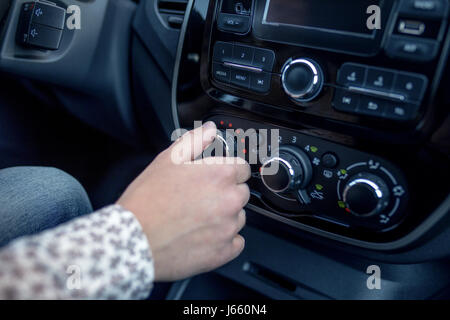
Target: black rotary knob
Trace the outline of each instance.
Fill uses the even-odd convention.
[[[289,60],[282,69],[282,86],[287,95],[295,101],[304,102],[310,101],[317,97],[323,86],[323,73],[319,65],[311,59],[301,58],[302,59]]]
[[[390,196],[388,187],[384,181],[379,177],[373,174],[367,173],[360,173],[350,178],[343,191],[343,199],[348,209],[354,214],[358,216],[367,217],[381,213],[388,205]]]
[[[312,166],[308,156],[301,150],[297,147],[293,146],[281,146],[278,151],[278,155],[266,161],[261,168],[261,178],[264,185],[271,191],[275,193],[281,193],[301,189],[307,186],[311,180],[312,176]]]

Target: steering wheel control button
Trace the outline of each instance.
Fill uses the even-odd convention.
[[[229,83],[230,82],[231,74],[231,70],[227,67],[219,63],[213,63],[213,71],[212,69],[214,79],[221,82],[225,83]]]
[[[367,68],[363,66],[350,63],[346,63],[339,69],[338,74],[337,83],[344,86],[362,86],[364,82],[367,70]]]
[[[285,92],[291,99],[300,102],[307,102],[312,100],[318,96],[323,86],[323,73],[319,65],[314,61],[309,59],[301,58],[302,59],[291,60],[286,63],[282,71],[282,85]]]
[[[252,73],[250,77],[250,88],[251,90],[256,92],[265,93],[270,91],[271,83],[271,75],[272,74],[263,72],[264,73]]]
[[[247,88],[248,89],[250,85],[250,72],[242,70],[232,70],[231,73],[231,79],[230,83],[243,88]]]
[[[230,61],[232,60],[233,50],[233,46],[231,43],[221,42],[217,42],[214,46],[213,60],[216,61],[221,62]]]
[[[231,32],[243,34],[249,32],[250,28],[250,16],[248,16],[233,14],[219,13],[217,22],[219,30],[227,32]]]
[[[256,48],[255,51],[252,66],[263,69],[265,71],[271,72],[272,71],[275,59],[275,53],[271,50]]]
[[[48,50],[56,50],[59,48],[64,29],[65,17],[65,9],[60,7],[55,4],[48,2],[35,1],[22,4],[21,13],[19,19],[17,34],[17,42],[22,45]]]
[[[360,96],[342,89],[336,89],[335,96],[333,101],[333,105],[336,110],[346,112],[355,113],[357,110],[359,106],[360,100]]]

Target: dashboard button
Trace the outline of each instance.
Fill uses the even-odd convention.
[[[327,168],[331,169],[336,167],[338,163],[338,159],[336,155],[332,153],[325,153],[322,157],[322,167],[323,165],[326,169]]]
[[[365,85],[366,87],[382,91],[390,91],[393,85],[394,75],[394,73],[386,70],[383,70],[379,69],[369,68],[366,83]]]
[[[393,120],[405,121],[414,119],[417,113],[419,107],[418,105],[406,104],[401,104],[387,103],[385,107],[385,110],[384,117]]]
[[[223,31],[227,31],[245,34],[249,31],[250,27],[250,16],[239,15],[233,14],[220,13],[218,17],[218,28]]]
[[[427,17],[440,18],[444,17],[447,13],[448,8],[448,4],[447,0],[402,0],[400,8],[400,13],[422,17]]]
[[[423,99],[423,96],[426,89],[427,79],[425,76],[419,75],[397,74],[397,76],[394,85],[394,91],[401,93],[406,94],[409,100],[420,101]]]
[[[232,60],[233,50],[233,45],[230,43],[222,42],[218,42],[214,45],[213,60],[216,61],[222,62],[226,61],[230,61]]]
[[[254,53],[254,48],[248,46],[234,45],[233,50],[233,62],[250,66],[252,64]]]
[[[273,68],[273,66],[275,59],[275,54],[272,50],[262,49],[256,48],[255,51],[252,66],[263,69],[263,70],[271,72]]]
[[[336,109],[340,111],[349,112],[356,112],[357,109],[359,105],[360,99],[358,95],[351,93],[342,89],[336,89],[335,98],[334,96],[333,104],[335,108]]]
[[[361,102],[357,111],[360,114],[379,117],[382,117],[383,113],[385,109],[385,101],[370,97],[361,97]]]
[[[341,68],[338,73],[338,78],[337,82],[342,85],[347,86],[360,86],[363,84],[365,77],[366,72],[366,68],[362,66],[357,65],[348,63],[345,63]]]
[[[269,91],[270,89],[271,78],[271,74],[269,73],[261,72],[263,73],[252,73],[250,76],[250,89],[255,91],[258,92],[265,93]]]
[[[56,50],[59,48],[63,32],[63,30],[53,28],[38,24],[31,23],[30,26],[27,44],[44,49],[52,50]]]
[[[240,87],[247,88],[249,88],[250,84],[250,74],[248,71],[238,70],[232,70],[231,73],[231,83]]]
[[[66,12],[64,8],[52,4],[40,2],[36,2],[33,12],[32,17],[32,22],[51,27],[59,29],[64,29],[65,20],[65,16]]]
[[[231,72],[231,70],[227,67],[219,63],[213,63],[213,76],[216,80],[221,82],[228,83],[230,82]]]
[[[436,56],[438,52],[438,42],[433,40],[416,38],[415,37],[399,36],[391,36],[386,46],[385,50],[388,56],[395,58],[399,58],[408,60],[425,62],[433,60]]]

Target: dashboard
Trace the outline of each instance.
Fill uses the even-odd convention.
[[[156,154],[168,146],[175,128],[194,128],[196,121],[214,121],[220,132],[213,149],[227,156],[243,157],[251,163],[251,198],[246,210],[248,222],[242,233],[246,240],[246,248],[236,260],[211,273],[171,284],[169,292],[160,292],[162,298],[210,298],[213,292],[218,298],[331,299],[380,299],[449,297],[448,263],[450,234],[450,129],[449,0],[119,0],[111,1],[89,0],[5,0],[0,3],[1,32],[0,71],[24,84],[17,89],[18,95],[24,90],[36,100],[52,107],[48,114],[49,122],[60,123],[55,109],[60,108],[87,126],[127,146],[126,159],[118,171],[110,170],[112,184],[128,185],[127,174],[134,176],[133,162],[149,164],[147,153]],[[366,289],[367,267],[373,265],[382,268],[383,290]],[[95,190],[105,204],[115,200],[116,195],[108,179],[104,189]],[[69,6],[79,6],[80,28],[68,28]],[[41,10],[54,12],[48,21],[41,15],[31,18],[38,5]],[[93,139],[85,146],[91,150],[100,150]],[[74,129],[69,135],[78,142],[80,132]],[[84,162],[78,161],[79,170],[86,173]],[[139,153],[139,161],[130,161],[134,152]],[[46,32],[50,27],[52,36],[42,40]],[[69,160],[65,154],[60,160],[65,164]],[[94,177],[101,172],[86,172]]]
[[[450,42],[448,19],[449,3],[445,0],[353,1],[219,0],[215,1],[195,1],[188,6],[180,38],[172,88],[172,110],[176,127],[191,127],[195,120],[213,120],[224,135],[220,142],[224,151],[248,159],[252,166],[250,208],[261,215],[293,228],[362,247],[376,249],[393,249],[409,243],[406,238],[413,233],[422,234],[438,222],[444,212],[439,209],[448,201],[450,172],[448,143],[444,137],[448,134],[449,76],[447,61]],[[279,169],[270,173],[272,167]]]

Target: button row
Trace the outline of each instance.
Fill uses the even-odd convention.
[[[266,49],[257,48],[249,46],[242,45],[224,42],[218,42],[214,44],[213,57],[214,62],[229,62],[234,63],[261,69],[268,72],[272,71],[275,59],[275,55],[273,51]]]
[[[223,83],[235,85],[242,88],[249,89],[256,92],[265,93],[270,90],[271,74],[266,72],[253,72],[245,70],[233,69],[227,66],[214,61],[212,70],[214,79]]]
[[[414,119],[416,116],[419,108],[419,104],[412,104],[389,101],[361,95],[353,93],[343,89],[336,89],[333,105],[335,109],[345,112],[382,118],[400,121],[406,121]]]
[[[337,83],[347,87],[353,87],[365,89],[369,89],[370,93],[384,97],[396,99],[402,101],[406,100],[414,102],[420,102],[423,98],[427,85],[428,79],[424,76],[419,74],[400,72],[394,70],[370,67],[363,65],[351,63],[345,63],[341,68],[338,73]]]

